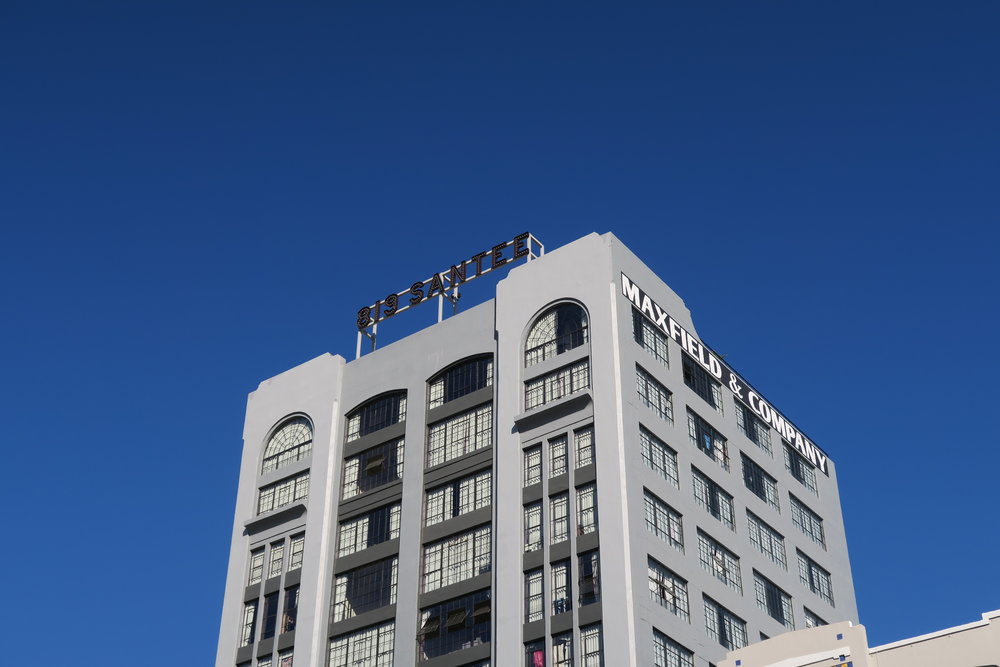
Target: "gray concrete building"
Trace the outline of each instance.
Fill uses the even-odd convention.
[[[612,234],[592,234],[512,268],[496,287],[495,298],[355,359],[326,354],[261,383],[248,399],[239,485],[216,665],[220,667],[549,666],[698,666],[718,664],[728,651],[797,628],[858,619],[833,461],[775,406],[701,341],[685,303]],[[535,240],[521,235],[358,313],[359,331],[374,334],[381,320],[432,298],[441,301],[464,281],[522,256]]]

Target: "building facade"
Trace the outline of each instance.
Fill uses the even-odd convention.
[[[497,284],[495,298],[350,362],[325,354],[264,382],[249,396],[217,667],[526,665],[530,666],[704,666],[721,661],[728,651],[796,628],[858,618],[833,462],[808,437],[699,340],[684,302],[611,234],[592,234],[515,268]]]
[[[719,667],[862,667],[998,667],[1000,663],[1000,610],[984,613],[980,621],[958,626],[876,647],[869,648],[865,627],[846,621],[816,628],[788,633],[761,643],[731,652]]]

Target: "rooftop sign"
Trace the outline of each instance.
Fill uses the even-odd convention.
[[[828,457],[785,417],[767,402],[744,380],[695,336],[682,327],[622,272],[621,277],[621,294],[629,299],[635,307],[654,323],[663,333],[675,341],[721,384],[729,388],[735,396],[765,423],[777,430],[783,439],[793,446],[807,461],[829,476]]]
[[[357,314],[356,325],[359,333],[358,346],[358,357],[360,353],[362,334],[372,339],[373,348],[378,323],[435,297],[439,299],[439,322],[443,317],[443,301],[447,300],[457,307],[459,285],[489,273],[509,263],[522,258],[532,259],[544,255],[544,248],[532,234],[526,232],[451,266],[448,270],[439,272],[424,280],[415,281],[408,289],[389,295],[369,306],[362,307]]]

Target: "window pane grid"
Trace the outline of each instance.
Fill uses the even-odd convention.
[[[671,483],[675,488],[679,488],[679,475],[677,467],[677,453],[649,431],[640,425],[641,455],[647,466],[663,478]]]
[[[543,587],[543,568],[538,568],[525,574],[525,622],[534,622],[542,619],[544,612]]]
[[[762,553],[768,557],[771,561],[785,569],[787,568],[783,536],[751,512],[747,510],[748,524],[748,530],[751,543]]]
[[[689,410],[687,414],[688,418],[688,424],[689,438],[692,444],[728,471],[729,467],[729,460],[727,440],[704,419]]]
[[[404,440],[400,439],[371,448],[345,460],[344,467],[344,476],[343,499],[352,498],[402,478],[403,468]]]
[[[542,539],[543,535],[542,526],[542,506],[541,501],[524,507],[524,551],[527,552],[538,550],[542,548]]]
[[[832,585],[830,573],[821,567],[814,561],[800,552],[798,552],[798,560],[800,580],[805,585],[814,593],[826,601],[832,606],[834,603],[832,591]]]
[[[751,412],[749,408],[737,400],[735,401],[736,409],[737,424],[739,428],[748,438],[769,455],[773,455],[771,448],[770,435],[770,427]]]
[[[531,366],[547,359],[585,344],[588,340],[587,315],[578,304],[565,303],[556,306],[540,316],[533,325],[527,337],[525,355],[525,366]]]
[[[645,517],[647,529],[662,540],[679,550],[683,550],[682,515],[647,490],[644,495],[645,503]]]
[[[350,441],[377,431],[404,420],[406,416],[406,395],[404,391],[389,395],[374,399],[356,410],[347,419],[347,430],[346,441]]]
[[[550,524],[551,530],[550,543],[554,544],[569,538],[569,519],[568,515],[569,503],[569,497],[568,493],[564,493],[550,497]]]
[[[706,596],[703,599],[704,603],[707,634],[728,650],[736,650],[747,645],[746,623],[733,613],[710,598]]]
[[[542,472],[542,453],[541,446],[537,445],[524,450],[523,453],[523,486],[527,487],[541,482]]]
[[[425,525],[430,526],[484,507],[491,506],[491,486],[492,474],[490,469],[461,479],[443,486],[429,490],[426,495],[426,504]]]
[[[636,342],[662,364],[669,367],[669,360],[667,338],[656,326],[636,309],[633,309],[633,331]]]
[[[735,530],[733,497],[712,480],[696,469],[692,468],[693,491],[697,503],[730,529]]]
[[[484,590],[460,598],[456,598],[422,610],[420,614],[420,630],[417,637],[417,656],[419,661],[431,659],[456,651],[489,642],[491,637],[491,612],[490,591]]]
[[[785,442],[783,442],[786,469],[791,473],[793,477],[814,494],[818,495],[817,479],[815,470],[812,466],[800,453]]]
[[[806,506],[793,495],[790,494],[790,502],[793,524],[798,528],[813,541],[825,549],[825,536],[822,518]]]
[[[579,391],[589,388],[590,384],[589,371],[589,361],[585,360],[577,364],[558,370],[525,383],[525,409],[531,409]]]
[[[648,568],[649,586],[651,599],[675,615],[685,620],[689,620],[689,608],[687,586],[687,581],[649,556],[648,561]]]
[[[754,582],[756,599],[758,607],[769,614],[773,618],[789,629],[794,629],[794,623],[791,600],[791,596],[772,582],[758,573],[754,571]]]
[[[687,353],[682,353],[682,363],[683,375],[685,384],[717,411],[723,412],[721,385],[714,377]]]
[[[306,499],[308,495],[309,481],[309,472],[307,471],[294,477],[279,481],[261,488],[258,501],[257,515],[262,514],[279,508],[297,501]]]
[[[430,383],[428,407],[432,409],[453,400],[488,386],[492,386],[493,380],[493,358],[485,357],[466,362],[446,371]]]
[[[593,427],[586,427],[578,430],[574,433],[576,452],[576,459],[575,463],[576,467],[581,467],[593,463]]]
[[[424,568],[423,581],[423,592],[429,592],[491,571],[491,530],[490,526],[484,526],[428,545],[424,548],[423,559]]]
[[[492,404],[487,404],[429,426],[428,433],[427,467],[432,467],[458,458],[472,452],[492,446]]]
[[[570,577],[570,561],[566,560],[551,564],[552,615],[569,612],[572,608],[572,593]]]
[[[748,489],[774,509],[780,512],[780,507],[778,498],[777,481],[760,466],[741,453],[742,468],[745,485]]]
[[[654,628],[653,633],[654,659],[654,667],[694,667],[694,653],[682,646]]]
[[[304,550],[304,534],[299,534],[291,537],[290,543],[289,570],[301,567]]]
[[[552,477],[568,472],[568,438],[565,436],[561,436],[549,441],[549,476]]]
[[[338,556],[345,556],[399,537],[400,507],[399,503],[382,507],[340,524],[338,540],[339,545]]]
[[[638,396],[642,402],[667,423],[673,424],[672,394],[669,390],[646,371],[637,365],[636,370]]]
[[[338,637],[331,640],[329,663],[330,667],[392,667],[393,660],[394,624],[390,622],[385,624],[363,629],[351,634]]]
[[[738,592],[742,593],[742,588],[738,557],[715,540],[699,530],[698,536],[699,542],[699,559],[704,569]]]
[[[600,577],[600,559],[598,550],[594,550],[578,556],[579,588],[579,606],[584,606],[598,602],[601,598]]]
[[[603,667],[604,663],[603,658],[603,644],[601,623],[588,626],[581,627],[581,663],[582,667]]]
[[[334,621],[338,622],[355,616],[396,602],[397,574],[397,558],[393,557],[343,573],[336,577],[334,583]]]
[[[598,525],[596,487],[593,483],[588,485],[576,488],[576,494],[577,534],[582,535],[597,531]]]

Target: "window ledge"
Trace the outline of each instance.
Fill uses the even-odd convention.
[[[579,391],[526,411],[515,417],[514,421],[519,432],[524,432],[544,423],[579,410],[592,402],[591,389],[583,389]]]
[[[268,528],[273,527],[299,517],[306,513],[306,506],[305,502],[300,501],[288,505],[279,509],[255,517],[245,522],[244,524],[247,534],[252,535],[260,532]]]

